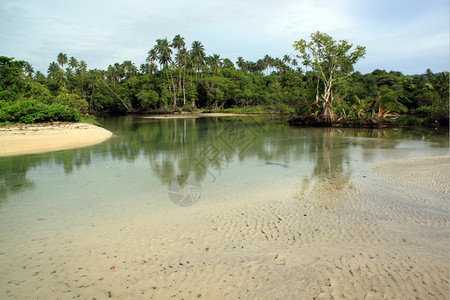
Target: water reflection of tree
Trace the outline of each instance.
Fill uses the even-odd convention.
[[[28,171],[43,164],[51,164],[53,163],[59,166],[62,166],[66,174],[72,173],[75,168],[77,169],[90,164],[91,162],[91,152],[86,149],[76,149],[78,150],[55,152],[38,155],[26,155],[14,157],[6,157],[0,158],[0,201],[8,198],[8,196],[22,191],[26,189],[33,188],[34,184],[27,176]]]
[[[333,128],[325,128],[320,131],[312,132],[310,135],[309,147],[310,159],[314,161],[315,166],[310,177],[303,179],[302,188],[298,196],[303,202],[308,203],[313,207],[329,207],[340,202],[345,191],[351,188],[351,176],[349,152],[347,150],[351,143],[347,140],[342,138],[346,132]]]
[[[448,138],[441,139],[434,131],[405,129],[385,130],[367,130],[311,128],[293,128],[262,118],[215,118],[150,120],[134,117],[120,117],[101,120],[105,127],[115,134],[110,140],[97,146],[37,155],[31,155],[7,158],[0,158],[0,200],[5,199],[11,194],[33,187],[33,183],[27,178],[27,172],[32,168],[47,164],[55,164],[62,167],[67,175],[81,167],[90,165],[97,157],[121,161],[136,162],[138,158],[144,158],[152,171],[160,180],[162,184],[168,185],[175,175],[193,175],[200,181],[217,176],[234,163],[254,158],[262,163],[282,163],[288,165],[308,158],[315,166],[311,174],[311,179],[305,180],[305,187],[314,188],[325,187],[334,188],[349,185],[349,160],[347,148],[357,146],[366,149],[394,148],[400,140],[405,138],[414,140],[438,142],[440,146],[448,146]]]

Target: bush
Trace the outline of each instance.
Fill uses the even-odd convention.
[[[34,100],[18,100],[20,101],[12,102],[0,101],[0,123],[10,122],[13,123],[24,123],[28,124],[32,123],[62,121],[77,122],[81,121],[81,115],[76,109],[62,104],[47,104]]]

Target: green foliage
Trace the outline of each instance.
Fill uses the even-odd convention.
[[[69,107],[74,108],[78,111],[87,111],[88,107],[88,104],[86,100],[81,98],[79,95],[75,94],[69,94],[66,92],[61,92],[57,97],[53,98],[50,102],[52,103],[64,105]]]
[[[216,112],[225,113],[247,114],[266,114],[269,112],[267,108],[266,107],[258,106],[250,106],[252,107],[234,108],[229,108],[217,110]]]
[[[103,112],[112,113],[147,112],[152,110],[193,111],[197,109],[212,111],[250,113],[288,113],[303,116],[317,115],[324,112],[324,102],[329,101],[328,112],[336,118],[344,117],[359,118],[381,117],[391,114],[411,114],[445,123],[449,116],[449,72],[433,73],[428,69],[424,75],[410,76],[398,72],[379,70],[366,74],[352,71],[354,64],[364,56],[365,48],[360,46],[354,47],[346,41],[336,41],[327,34],[317,32],[311,35],[311,41],[300,40],[294,43],[302,64],[312,68],[304,73],[296,60],[286,55],[281,58],[273,58],[267,55],[256,62],[247,61],[240,56],[235,65],[228,59],[215,54],[208,56],[202,43],[195,41],[189,46],[179,34],[171,42],[167,39],[158,39],[155,46],[148,52],[147,62],[138,68],[130,61],[109,65],[107,70],[87,69],[87,63],[62,53],[49,65],[47,77],[38,70],[35,74],[31,65],[24,61],[16,61],[12,58],[0,56],[0,99],[1,103],[0,122],[40,122],[46,120],[79,119],[84,113]]]
[[[47,104],[34,100],[21,100],[13,102],[0,101],[0,123],[8,122],[15,123],[24,123],[26,124],[43,122],[66,121],[70,121],[77,122],[81,120],[81,114],[74,108],[60,104]]]
[[[14,101],[18,99],[23,91],[25,86],[24,80],[25,76],[22,69],[25,66],[26,62],[22,61],[15,61],[14,58],[9,58],[4,56],[0,56],[0,100],[10,101]]]

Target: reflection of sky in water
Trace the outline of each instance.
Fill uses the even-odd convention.
[[[64,230],[76,226],[95,226],[96,222],[102,222],[143,212],[151,214],[178,208],[170,202],[167,194],[169,183],[177,176],[195,176],[201,183],[201,201],[206,203],[239,197],[239,195],[291,191],[293,195],[306,184],[317,184],[335,178],[346,180],[367,174],[373,165],[390,160],[441,155],[448,155],[448,143],[448,135],[437,136],[433,133],[396,129],[379,131],[319,128],[292,128],[262,119],[209,118],[194,120],[147,120],[128,117],[104,120],[105,127],[113,132],[116,136],[101,144],[91,147],[44,154],[5,158],[0,158],[0,229],[4,232],[19,232],[24,225],[30,230]],[[42,220],[51,220],[43,225]]]

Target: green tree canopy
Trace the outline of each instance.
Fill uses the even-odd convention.
[[[333,97],[333,87],[339,81],[348,77],[350,73],[354,71],[353,67],[356,62],[365,55],[365,47],[358,46],[351,52],[353,45],[344,40],[336,41],[329,35],[325,33],[318,32],[311,34],[311,41],[308,42],[302,39],[293,43],[294,48],[301,53],[296,56],[303,60],[303,64],[312,68],[317,77],[317,84],[316,103],[322,102],[322,115],[327,122],[331,122],[334,118],[332,109]],[[319,92],[319,87],[323,87],[323,91]]]

